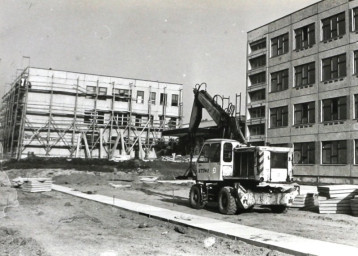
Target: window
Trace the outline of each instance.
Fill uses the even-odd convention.
[[[115,98],[116,101],[129,102],[129,98],[130,98],[129,94],[129,90],[125,89],[114,89],[113,94],[114,92]]]
[[[250,74],[249,78],[252,86],[253,85],[264,83],[266,82],[266,72],[262,72],[257,74],[251,75]]]
[[[340,97],[336,98],[333,98],[322,100],[323,116],[322,114],[323,122],[331,121],[342,120],[348,119],[347,118],[347,98],[345,97]]]
[[[299,165],[303,164],[315,164],[315,143],[313,142],[307,142],[303,143],[294,143],[294,163]]]
[[[167,105],[167,94],[163,93],[161,93],[160,96],[160,105]]]
[[[168,126],[170,128],[176,128],[177,124],[177,118],[173,117],[171,117],[169,121]]]
[[[265,89],[261,89],[263,90],[252,91],[254,92],[249,92],[249,98],[250,96],[251,102],[253,102],[263,100],[265,99]]]
[[[265,133],[265,124],[260,124],[256,125],[249,125],[248,127],[250,135],[253,136],[264,135]]]
[[[253,58],[249,60],[251,67],[251,69],[254,69],[265,66],[266,64],[266,55],[263,55],[255,58]]]
[[[198,163],[218,162],[220,162],[221,143],[214,143],[212,144],[206,144],[204,145],[202,150],[198,159]]]
[[[353,19],[351,20],[353,20],[352,27],[352,31],[358,31],[358,7],[357,7],[353,9],[352,12]]]
[[[354,51],[354,65],[353,63],[354,67],[354,74],[357,75],[358,75],[358,51]]]
[[[271,73],[271,92],[277,92],[282,91],[288,89],[288,69],[284,69],[286,70],[278,71],[280,72]]]
[[[264,117],[265,117],[265,106],[260,106],[262,107],[258,107],[249,109],[249,111],[251,119],[259,118]]]
[[[310,63],[295,67],[295,87],[303,86],[313,84],[315,83],[315,63],[313,62],[311,63]]]
[[[144,102],[144,91],[137,91],[137,98],[136,102],[139,104],[143,104]]]
[[[294,105],[294,124],[296,125],[312,123],[315,123],[315,102],[310,102],[306,103],[303,103]]]
[[[120,126],[126,126],[128,123],[129,115],[126,113],[115,113],[114,116],[114,124]]]
[[[86,94],[96,94],[96,87],[94,86],[87,86],[86,89]]]
[[[341,54],[343,55],[338,55],[333,57],[327,58],[322,60],[322,81],[325,81],[342,77],[346,77],[346,54]]]
[[[232,161],[233,147],[231,143],[225,143],[223,149],[223,161],[226,162],[230,162]]]
[[[283,127],[288,126],[288,106],[282,106],[284,107],[271,108],[270,111],[270,128]]]
[[[271,39],[271,57],[279,56],[288,52],[288,46],[289,42],[288,37],[289,39],[289,34],[287,33],[285,34],[284,34],[275,38]]]
[[[341,13],[322,20],[322,23],[323,41],[327,40],[341,36],[345,34],[345,13],[343,12]]]
[[[298,50],[306,48],[311,46],[315,44],[315,25],[314,23],[307,26],[305,26],[295,30],[295,36],[296,50]]]
[[[326,141],[322,142],[322,164],[346,164],[347,162],[347,141],[341,140],[343,141]]]
[[[271,168],[287,169],[288,161],[288,155],[287,153],[271,152],[270,151],[271,156],[270,157],[270,164]]]
[[[356,140],[358,139],[354,140],[355,146],[355,163],[357,166],[358,162],[358,140]]]
[[[257,41],[250,43],[250,47],[251,51],[256,51],[261,49],[265,49],[266,47],[266,39],[264,38],[265,39],[261,39]]]
[[[84,123],[96,125],[100,124],[104,124],[104,113],[102,112],[98,112],[94,110],[85,110],[84,115]]]
[[[354,118],[357,119],[358,119],[358,94],[354,95]]]
[[[178,106],[178,95],[176,94],[172,94],[172,97],[171,106]]]
[[[156,103],[156,92],[151,92],[150,95],[150,103],[153,105],[157,104]]]
[[[98,95],[103,95],[101,96],[107,95],[107,88],[105,87],[99,87]]]

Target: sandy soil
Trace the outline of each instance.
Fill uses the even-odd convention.
[[[243,243],[216,237],[215,245],[205,249],[204,240],[211,235],[190,229],[186,229],[186,233],[182,234],[175,231],[175,226],[138,215],[95,203],[54,192],[34,194],[19,193],[20,206],[9,210],[7,219],[0,219],[0,228],[9,228],[25,239],[32,238],[48,255],[100,255],[111,251],[120,255],[131,255],[135,253],[142,255],[223,255],[233,254],[244,255],[283,255],[283,254]],[[11,179],[18,176],[37,177],[52,177],[55,183],[71,187],[86,193],[95,193],[147,204],[250,226],[315,239],[350,245],[358,247],[358,218],[349,215],[337,214],[319,214],[313,211],[291,209],[285,214],[273,214],[269,209],[255,208],[254,211],[232,216],[221,215],[214,204],[200,210],[196,210],[189,207],[187,198],[191,184],[182,185],[162,184],[157,183],[147,184],[140,182],[140,175],[161,175],[164,170],[145,170],[137,169],[129,171],[119,170],[113,173],[87,172],[72,170],[28,169],[26,170],[11,170],[7,172]],[[113,188],[110,183],[115,184],[130,185],[130,188]]]
[[[286,254],[250,245],[243,242],[218,237],[199,231],[178,226],[108,206],[104,206],[98,203],[73,197],[53,191],[41,193],[26,193],[19,191],[19,197],[20,207],[7,209],[7,217],[0,219],[0,255],[69,255],[73,256],[82,255],[100,255],[104,256],[123,255],[255,255],[282,256]],[[215,239],[215,243],[209,247],[205,247],[205,242],[208,238]]]

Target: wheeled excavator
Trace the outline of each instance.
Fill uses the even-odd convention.
[[[190,169],[196,182],[190,189],[189,200],[191,207],[200,209],[210,202],[217,202],[220,213],[229,215],[251,209],[256,205],[265,206],[271,208],[272,212],[279,213],[285,212],[287,207],[291,205],[294,199],[299,193],[299,186],[293,183],[292,173],[293,149],[288,147],[254,146],[248,145],[238,123],[233,115],[234,111],[232,104],[225,111],[206,90],[206,84],[195,85],[194,92],[194,100],[189,127],[189,135],[193,139],[201,121],[203,108],[207,111],[217,125],[219,133],[217,139],[205,140],[195,164],[196,168]],[[191,155],[191,166],[192,164],[192,153]],[[204,85],[205,89],[201,89]]]

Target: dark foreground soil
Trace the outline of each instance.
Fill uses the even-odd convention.
[[[73,197],[56,192],[34,193],[25,193],[18,191],[20,206],[16,208],[8,208],[6,217],[0,220],[0,255],[98,255],[109,256],[118,255],[266,255],[270,256],[277,255],[287,255],[276,251],[247,244],[243,242],[219,237],[200,231],[168,223],[101,204]],[[215,241],[211,246],[205,246],[205,241]]]

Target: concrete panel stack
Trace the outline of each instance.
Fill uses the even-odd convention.
[[[357,216],[358,218],[358,196],[355,196],[354,198],[350,200],[350,204],[352,213],[353,216]]]
[[[330,213],[347,214],[351,214],[351,210],[350,201],[354,196],[358,194],[358,185],[332,185],[328,186],[318,186],[319,198],[319,213]]]
[[[305,193],[299,195],[295,198],[293,203],[291,207],[294,208],[308,208],[306,209],[313,208],[315,205],[315,201],[317,198],[317,194],[311,193]]]
[[[24,182],[21,186],[23,191],[26,192],[44,192],[51,191],[52,189],[52,179],[50,178],[27,178],[22,181]]]

